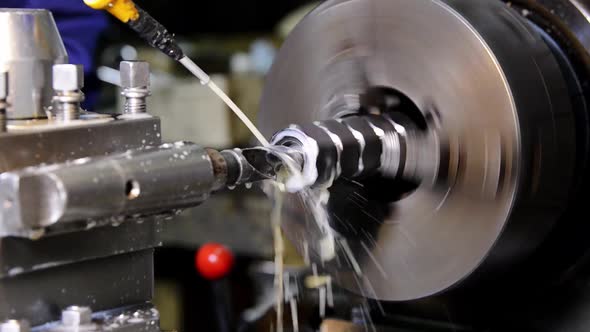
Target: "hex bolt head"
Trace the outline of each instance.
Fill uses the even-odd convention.
[[[53,66],[53,86],[54,90],[59,91],[75,91],[83,88],[84,84],[84,74],[82,65],[66,64],[57,64]]]
[[[79,306],[71,306],[62,311],[61,320],[62,325],[72,327],[89,324],[92,322],[92,312],[89,307]]]
[[[120,64],[120,72],[121,86],[124,88],[142,88],[149,87],[150,83],[150,67],[148,62],[142,61],[122,61]]]
[[[0,72],[0,100],[4,100],[8,97],[9,91],[8,73],[6,72]]]
[[[21,320],[22,321],[16,320],[6,320],[8,321],[1,322],[0,325],[0,332],[29,332],[30,330],[30,326],[27,321]]]

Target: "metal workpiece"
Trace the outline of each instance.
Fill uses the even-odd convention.
[[[80,105],[84,100],[84,95],[81,90],[84,86],[84,74],[82,65],[66,64],[58,64],[53,66],[53,87],[55,94],[52,100],[53,103],[50,111],[52,120],[58,122],[66,122],[78,119],[82,110]]]
[[[30,237],[37,230],[60,223],[105,218],[116,216],[146,215],[195,206],[207,199],[211,193],[215,183],[213,168],[207,152],[199,146],[189,143],[179,142],[155,147],[147,147],[105,157],[86,158],[69,161],[65,163],[27,168],[19,171],[7,172],[0,175],[0,202],[4,202],[0,214],[0,236],[23,236]],[[39,208],[30,209],[33,204]]]
[[[436,173],[438,164],[435,160],[439,154],[435,141],[427,138],[429,135],[418,129],[411,120],[401,114],[365,115],[353,116],[338,120],[317,121],[312,124],[301,126],[293,125],[273,135],[272,147],[255,149],[252,151],[268,150],[267,156],[273,156],[277,159],[284,155],[278,148],[286,149],[299,160],[294,164],[299,165],[303,181],[298,188],[290,188],[291,192],[300,190],[307,186],[314,187],[328,187],[338,178],[361,179],[377,174],[390,179],[402,179],[408,181],[420,182],[423,178]],[[256,161],[250,156],[249,161],[257,168],[266,167],[259,156]],[[398,123],[393,118],[399,119]],[[273,161],[267,161],[268,165]]]
[[[49,11],[40,9],[0,9],[0,68],[9,72],[10,92],[8,114],[11,119],[19,119],[42,118],[46,116],[44,108],[50,106],[53,95],[52,84],[52,65],[60,63],[68,63],[68,57],[63,43],[58,31],[52,15]]]
[[[386,178],[420,182],[423,177],[437,173],[437,165],[438,149],[434,141],[426,139],[427,135],[417,129],[410,120],[400,114],[386,115],[364,115],[354,116],[339,120],[318,121],[307,125],[292,125],[280,131],[273,136],[270,146],[228,150],[220,152],[210,150],[216,175],[220,183],[217,187],[231,186],[271,179],[275,181],[280,170],[286,170],[285,180],[289,191],[296,192],[307,188],[328,187],[338,178],[356,179],[378,174]],[[392,117],[403,120],[399,122],[394,121]]]
[[[307,188],[328,187],[338,178],[355,179],[364,178],[377,174],[392,179],[403,179],[409,181],[421,181],[423,177],[437,173],[437,163],[432,161],[437,159],[438,154],[437,145],[400,113],[393,115],[360,115],[338,120],[319,121],[304,126],[292,125],[276,133],[273,137],[270,146],[220,151],[208,150],[213,164],[217,182],[216,188],[220,188],[267,180],[277,180],[278,173],[282,170],[286,171],[284,179],[287,185],[287,190],[294,192]],[[395,122],[392,116],[403,121]]]
[[[364,169],[390,165],[378,172],[359,179],[338,177],[330,187],[327,216],[335,239],[336,258],[327,262],[320,254],[325,243],[318,241],[313,213],[302,207],[302,196],[289,194],[284,203],[283,228],[285,235],[338,285],[367,297],[391,301],[414,300],[443,292],[466,281],[478,282],[481,270],[488,276],[528,255],[536,248],[559,218],[567,205],[579,152],[576,148],[574,114],[568,86],[558,62],[541,34],[519,14],[501,1],[441,0],[373,0],[357,1],[331,0],[322,3],[304,18],[287,38],[267,75],[259,117],[259,129],[268,137],[294,124],[306,124],[336,119],[346,119],[369,113],[390,115],[395,130],[385,130],[381,147],[388,146],[385,152],[367,154],[363,159]],[[390,110],[386,103],[372,104],[366,94],[376,88],[394,90],[410,103]],[[381,134],[367,127],[365,119],[357,119],[351,127],[353,136],[374,139]],[[328,128],[333,135],[315,130],[304,136],[321,135],[321,141],[337,143],[333,138],[341,128]],[[331,148],[318,156],[333,156],[325,163],[337,161],[338,149]],[[403,120],[393,116],[399,110],[418,130],[409,130]],[[392,123],[371,123],[382,130]],[[384,170],[401,177],[383,177]],[[404,181],[407,175],[420,181]],[[402,157],[405,140],[406,156]]]
[[[7,320],[3,322],[0,322],[0,332],[30,332],[30,325],[27,321],[23,320]]]
[[[372,128],[380,139],[382,146],[382,150],[379,162],[378,173],[384,177],[393,180],[398,179],[411,182],[425,184],[433,180],[439,173],[442,143],[439,141],[441,133],[435,128],[428,130],[422,130],[408,117],[400,113],[393,113],[380,116],[373,116],[368,119]]]
[[[9,92],[8,72],[0,72],[0,133],[7,131],[7,111],[8,105],[7,100]]]
[[[150,70],[149,63],[144,61],[122,61],[120,64],[120,75],[122,91],[121,94],[125,97],[124,114],[142,114],[147,112],[147,103],[146,99],[150,94]]]

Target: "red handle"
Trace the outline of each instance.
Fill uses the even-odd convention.
[[[197,252],[195,256],[195,267],[204,278],[211,280],[216,280],[224,278],[230,273],[234,263],[234,257],[231,251],[226,247],[217,243],[209,243],[202,246]]]

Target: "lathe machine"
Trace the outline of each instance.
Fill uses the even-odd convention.
[[[161,142],[160,119],[150,116],[144,99],[149,95],[149,65],[144,62],[123,62],[120,69],[125,108],[116,116],[81,110],[83,80],[81,67],[68,63],[68,58],[50,13],[42,10],[0,10],[0,120],[0,317],[7,319],[0,331],[26,331],[29,325],[40,331],[159,331],[157,312],[152,306],[153,255],[161,225],[182,209],[197,206],[223,187],[274,179],[285,165],[295,165],[300,176],[290,183],[283,214],[283,231],[309,263],[329,276],[336,287],[371,300],[376,329],[399,328],[406,330],[585,331],[590,327],[587,220],[589,143],[590,4],[581,0],[326,0],[304,18],[286,40],[267,78],[257,123],[272,145],[216,152],[189,142]],[[301,189],[325,189],[326,224],[319,223]]]

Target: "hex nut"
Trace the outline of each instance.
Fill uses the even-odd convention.
[[[57,91],[75,91],[83,88],[84,84],[84,74],[82,65],[66,64],[57,64],[53,66],[53,89]]]
[[[77,306],[71,306],[62,311],[61,320],[62,325],[71,327],[89,324],[92,322],[92,312],[89,307]]]
[[[121,86],[124,88],[142,88],[149,87],[150,83],[150,67],[148,62],[142,61],[122,61],[120,64],[120,72]]]

